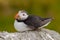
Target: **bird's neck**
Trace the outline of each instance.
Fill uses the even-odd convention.
[[[15,19],[19,22],[23,22],[25,20],[21,20]]]
[[[27,19],[28,21],[29,15],[28,18],[24,20],[21,20],[15,19],[19,22],[25,22]]]

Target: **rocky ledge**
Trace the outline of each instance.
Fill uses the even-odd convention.
[[[19,32],[10,33],[8,32],[0,32],[0,40],[60,40],[60,34],[52,30],[42,28],[41,30],[31,31]]]

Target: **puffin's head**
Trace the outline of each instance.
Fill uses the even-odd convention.
[[[22,10],[21,10],[16,14],[15,19],[22,20],[24,20],[28,18],[28,15],[26,11]]]

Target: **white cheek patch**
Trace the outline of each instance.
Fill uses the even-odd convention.
[[[21,11],[19,11],[18,14],[19,15],[21,20],[24,20],[28,18],[28,17],[27,13],[21,13]],[[25,14],[25,16],[22,15]]]
[[[21,20],[24,20],[28,18],[28,15],[22,16],[24,15],[20,15]]]

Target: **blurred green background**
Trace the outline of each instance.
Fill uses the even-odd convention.
[[[30,14],[39,16],[44,17],[51,17],[55,19],[53,20],[52,21],[47,27],[44,27],[52,30],[54,30],[60,33],[60,0],[0,0],[0,31],[5,31],[12,32],[16,32],[16,30],[14,28],[14,19],[15,21],[14,17],[17,12],[22,9],[25,10]]]

